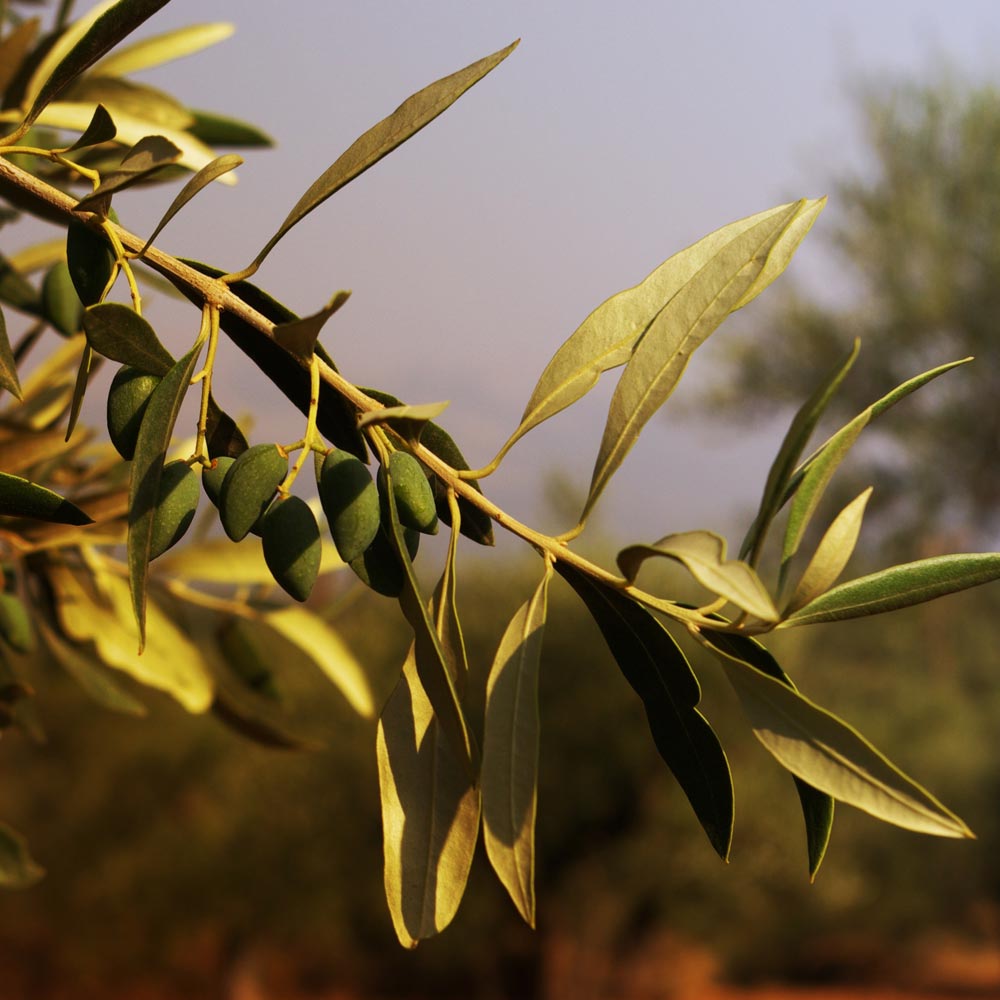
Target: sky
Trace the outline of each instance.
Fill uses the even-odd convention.
[[[734,0],[622,2],[510,0],[491,4],[452,0],[342,2],[174,0],[142,30],[147,35],[197,21],[234,20],[238,32],[219,47],[141,76],[192,104],[252,120],[276,138],[276,150],[249,153],[236,187],[207,190],[158,240],[164,249],[236,270],[257,252],[304,190],[354,139],[422,86],[520,38],[518,50],[428,128],[335,196],[284,239],[258,274],[257,282],[298,312],[315,311],[339,288],[352,289],[352,299],[329,325],[323,339],[347,377],[414,402],[452,401],[442,419],[474,465],[485,463],[515,427],[537,377],[556,348],[602,299],[640,280],[668,256],[725,223],[798,197],[821,195],[839,171],[865,169],[865,152],[849,94],[858,77],[879,81],[929,73],[945,64],[975,79],[990,78],[1000,43],[1000,4],[989,2]],[[729,531],[734,545],[763,485],[783,424],[706,431],[690,413],[691,386],[683,386],[646,430],[598,507],[603,526],[625,543],[698,527]],[[614,383],[611,372],[591,396],[525,437],[486,487],[516,515],[544,517],[545,469],[556,469],[582,504]],[[224,354],[223,405],[259,409],[254,440],[291,439],[301,434],[299,420],[232,349]],[[824,285],[840,280],[823,248],[823,217],[791,265],[796,276]],[[115,202],[124,223],[141,230],[164,209],[173,193],[123,195]],[[196,317],[168,304],[153,304],[182,340],[195,331]],[[711,373],[694,358],[687,379],[696,388]],[[752,307],[731,336],[753,336]]]

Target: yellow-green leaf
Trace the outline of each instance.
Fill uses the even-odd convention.
[[[104,76],[122,76],[166,63],[197,52],[214,45],[230,37],[236,28],[230,23],[216,22],[190,25],[124,46],[102,59],[94,68],[93,74]]]
[[[538,678],[543,633],[547,610],[547,592],[553,569],[547,561],[544,577],[532,597],[518,609],[503,635],[488,678],[481,780],[484,842],[491,864],[526,923],[535,927],[534,850],[537,795],[539,731]]]
[[[642,562],[651,557],[667,557],[682,563],[701,585],[745,611],[765,621],[778,621],[779,615],[766,588],[752,567],[740,560],[726,560],[726,541],[720,536],[710,531],[699,530],[668,535],[651,545],[631,545],[620,551],[617,560],[621,572],[630,583],[635,580]]]
[[[359,428],[375,425],[385,424],[391,426],[407,441],[414,445],[419,442],[423,431],[428,424],[449,406],[447,401],[423,404],[391,406],[367,412],[358,421]]]
[[[452,920],[464,893],[478,835],[481,800],[463,760],[455,753],[453,740],[445,736],[418,678],[415,654],[412,646],[397,685],[382,711],[377,733],[377,753],[383,829],[385,891],[394,927],[401,943],[409,948],[444,929]]]

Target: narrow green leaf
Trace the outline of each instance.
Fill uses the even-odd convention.
[[[721,536],[709,531],[697,530],[669,535],[650,545],[637,544],[629,546],[619,552],[617,559],[620,570],[630,584],[634,581],[643,562],[650,557],[667,557],[682,563],[701,585],[745,611],[765,621],[778,621],[779,615],[766,588],[752,567],[738,560],[726,560],[726,542]]]
[[[174,366],[175,360],[168,350],[163,346],[149,322],[128,306],[121,303],[104,303],[87,308],[84,314],[83,325],[88,343],[93,350],[110,360],[131,366],[146,374],[163,376]]]
[[[119,49],[104,58],[94,69],[95,75],[108,76],[122,76],[166,63],[197,52],[214,45],[230,37],[235,29],[231,23],[218,22],[190,25],[137,42]]]
[[[73,525],[83,525],[93,523],[91,518],[77,506],[57,493],[21,477],[0,472],[0,515],[26,518],[55,523]]]
[[[118,132],[113,120],[107,109],[102,104],[98,103],[94,111],[90,122],[82,134],[66,151],[69,152],[112,141]]]
[[[741,547],[740,558],[747,559],[756,564],[768,528],[783,504],[785,494],[801,455],[819,420],[825,411],[839,386],[855,361],[860,347],[860,340],[856,338],[848,355],[820,383],[796,413],[769,472],[756,516]]]
[[[273,147],[273,139],[254,125],[242,121],[201,110],[189,109],[194,120],[188,131],[192,135],[206,145],[212,148],[239,146],[240,147]]]
[[[163,467],[177,417],[201,353],[204,338],[199,338],[194,347],[166,373],[149,398],[140,428],[130,475],[127,556],[133,609],[139,628],[139,647],[143,648],[146,637],[146,589],[154,523]]]
[[[454,679],[456,690],[461,700],[465,696],[469,667],[463,633],[458,612],[457,599],[457,550],[460,531],[452,528],[443,572],[435,591],[432,606],[437,634],[451,675]]]
[[[781,628],[881,614],[927,601],[989,582],[1000,577],[1000,553],[948,554],[896,566],[839,585],[805,605],[780,624]]]
[[[336,293],[329,303],[315,314],[281,323],[275,325],[273,335],[277,343],[287,350],[299,357],[308,360],[312,358],[317,340],[323,327],[330,317],[344,305],[350,296],[351,292],[342,290]]]
[[[451,742],[456,755],[465,765],[470,776],[474,778],[478,771],[478,751],[467,725],[447,658],[421,593],[399,521],[391,478],[386,468],[387,488],[384,492],[390,515],[387,530],[394,549],[404,568],[403,590],[399,598],[400,607],[414,632],[415,666],[423,689],[429,699],[444,734]]]
[[[4,302],[19,310],[37,315],[40,310],[40,300],[38,292],[13,263],[0,253],[0,301]]]
[[[51,105],[47,111],[65,104],[77,104],[104,105],[113,118],[123,114],[146,123],[146,134],[153,134],[164,128],[182,132],[191,126],[193,119],[186,107],[173,96],[147,84],[109,77],[96,77],[88,75],[73,84],[66,94],[65,100]]]
[[[377,753],[383,829],[385,891],[394,927],[401,943],[409,948],[444,929],[451,922],[463,896],[475,850],[480,816],[480,798],[463,760],[455,752],[454,741],[445,734],[418,677],[415,650],[412,646],[397,685],[384,708],[377,729]]]
[[[83,402],[89,381],[89,377],[94,363],[94,353],[88,344],[83,351],[80,362],[70,404],[64,440],[69,442],[79,418]]]
[[[364,414],[358,421],[359,428],[384,424],[390,426],[412,445],[419,443],[424,430],[432,419],[444,411],[450,403],[445,401],[425,404],[393,406]]]
[[[948,837],[973,837],[965,823],[897,768],[853,728],[782,683],[740,659],[726,656],[722,664],[738,695],[757,738],[786,769],[820,791],[894,825],[919,832]]]
[[[520,424],[502,450],[503,454],[521,437],[535,426],[569,406],[591,390],[603,372],[624,364],[629,360],[636,345],[658,313],[688,282],[730,242],[758,224],[788,212],[787,204],[728,224],[666,260],[639,284],[616,294],[596,308],[558,350],[541,375],[522,416]]]
[[[160,220],[141,251],[140,256],[145,253],[162,230],[185,205],[205,187],[213,181],[244,163],[243,158],[235,154],[226,154],[216,158],[199,170],[185,185],[175,198]]]
[[[2,309],[0,309],[0,386],[15,396],[19,401],[22,397],[22,393],[15,360],[8,336]]]
[[[181,150],[163,136],[151,135],[142,139],[129,150],[115,170],[104,176],[99,186],[90,194],[77,203],[76,212],[91,211],[105,216],[113,194],[141,181],[164,167],[177,162],[182,156]]]
[[[41,19],[34,17],[23,21],[18,25],[0,41],[0,94],[4,94],[21,69],[27,56],[34,50]]]
[[[37,883],[46,872],[31,858],[26,840],[8,825],[0,822],[0,887],[7,889],[25,889]]]
[[[810,878],[814,880],[825,856],[832,831],[835,807],[834,798],[818,790],[793,773],[792,777],[800,800],[806,829],[807,851]],[[741,660],[780,682],[793,691],[797,690],[793,682],[765,647],[754,639],[746,636],[711,631],[706,629],[698,633],[698,638],[721,657]]]
[[[24,103],[30,106],[24,122],[29,125],[37,119],[44,108],[51,102],[71,83],[170,0],[118,0],[100,4],[68,28],[39,63],[26,88]]]
[[[111,287],[118,273],[118,265],[114,251],[104,232],[80,220],[72,220],[67,227],[66,238],[66,260],[71,279],[78,296],[84,306],[92,306],[101,302]],[[113,209],[108,218],[114,218]]]
[[[298,751],[315,751],[322,748],[322,744],[312,740],[303,739],[287,732],[255,709],[240,703],[230,695],[221,691],[216,691],[211,708],[212,714],[232,730],[244,738],[271,749]]]
[[[791,233],[797,233],[796,221],[816,211],[816,201],[802,200],[773,213],[727,241],[666,304],[652,320],[628,362],[613,395],[587,501],[580,519],[583,523],[602,491],[636,441],[644,425],[674,391],[694,351],[735,308],[763,289],[759,279],[766,273],[772,281],[777,271],[764,272],[774,250]]]
[[[788,485],[782,503],[792,499],[783,547],[782,562],[787,563],[797,552],[803,536],[824,492],[834,473],[867,424],[910,394],[944,373],[973,359],[965,358],[929,370],[904,382],[872,404],[836,432],[799,466]]]
[[[425,425],[420,438],[421,444],[455,470],[462,471],[470,469],[469,464],[453,439],[441,426],[431,421]],[[461,514],[461,534],[482,545],[492,546],[494,542],[493,524],[488,515],[462,497],[458,501]],[[447,499],[447,486],[435,476],[431,479],[439,518],[447,525],[451,524],[450,508]],[[361,391],[389,407],[405,405],[395,396],[374,388],[362,387]],[[478,480],[466,480],[469,485],[482,494]]]
[[[334,193],[361,174],[440,115],[466,91],[486,75],[510,54],[516,46],[515,42],[507,47],[431,84],[405,100],[393,113],[363,134],[313,183],[292,209],[278,230],[252,262],[251,267],[255,269],[289,230]]]
[[[535,829],[537,802],[539,736],[538,677],[543,634],[547,611],[547,593],[553,566],[546,561],[544,577],[531,598],[518,609],[502,637],[488,679],[481,781],[484,841],[491,864],[523,918],[531,927],[535,927]]]
[[[866,506],[872,492],[872,487],[864,491],[839,513],[825,533],[786,606],[782,617],[787,617],[824,593],[835,583],[845,568],[856,545]]]
[[[697,709],[701,694],[699,683],[679,646],[657,619],[621,591],[596,581],[562,561],[555,568],[583,600],[602,633],[623,675],[642,700],[656,747],[683,790],[717,853],[727,860],[732,838],[734,815],[732,778],[726,756],[712,727]]]

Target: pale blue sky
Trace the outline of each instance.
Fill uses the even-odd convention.
[[[285,239],[259,274],[261,284],[298,311],[317,309],[339,287],[355,292],[324,337],[348,378],[381,387],[411,401],[453,400],[443,419],[474,464],[486,461],[516,424],[535,379],[554,350],[597,302],[646,275],[661,260],[719,225],[798,196],[823,194],[832,171],[864,161],[847,91],[858,72],[876,78],[925,72],[945,62],[978,79],[991,74],[1000,48],[1000,4],[989,2],[807,2],[803,0],[591,2],[424,0],[420,2],[226,2],[175,0],[146,27],[151,32],[198,20],[234,20],[238,34],[214,50],[145,76],[189,101],[256,121],[278,140],[277,150],[249,155],[236,189],[207,192],[160,239],[168,250],[235,268],[254,255],[304,189],[354,138],[418,88],[520,37],[520,49],[425,131],[344,190]],[[750,447],[669,420],[669,404],[625,464],[599,510],[629,525],[622,542],[695,527],[733,529],[733,516],[756,502],[770,456],[757,436]],[[489,485],[496,497],[522,513],[543,493],[535,476],[552,459],[585,491],[613,380],[603,390],[525,438]],[[814,235],[792,266],[815,280],[834,280]],[[299,420],[276,403],[258,429],[267,438],[297,436]],[[261,381],[242,375],[227,384],[247,401],[269,398]],[[125,222],[134,203],[138,229],[140,195],[118,206]]]

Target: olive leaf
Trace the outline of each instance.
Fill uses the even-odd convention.
[[[825,533],[783,611],[782,616],[787,617],[827,591],[841,575],[856,546],[866,506],[873,489],[869,487],[853,500],[839,513]]]
[[[894,825],[919,832],[946,837],[973,837],[966,824],[894,765],[850,726],[783,683],[727,651],[721,661],[758,739],[787,770],[820,791]]]
[[[457,604],[457,552],[460,524],[452,527],[444,567],[433,597],[432,608],[436,631],[459,697],[465,697],[469,670],[467,654]]]
[[[0,887],[7,889],[24,889],[36,884],[46,873],[31,857],[26,840],[8,825],[0,821]]]
[[[166,63],[203,50],[229,38],[236,28],[231,23],[217,22],[190,25],[151,37],[120,48],[100,61],[94,68],[94,74],[105,77],[122,76]]]
[[[431,84],[408,98],[390,115],[359,137],[310,187],[295,205],[277,231],[252,262],[248,270],[256,270],[277,243],[301,220],[331,196],[431,122],[510,54],[518,43],[514,43],[507,47]]]
[[[139,140],[125,155],[116,169],[104,175],[98,187],[86,197],[77,201],[76,212],[90,211],[105,216],[113,194],[139,182],[165,167],[177,162],[182,156],[181,150],[167,139],[159,135],[150,135]]]
[[[448,407],[449,403],[445,401],[425,404],[392,406],[366,413],[358,421],[359,428],[375,425],[388,425],[398,432],[407,442],[414,446],[419,443],[424,430],[432,419],[440,414]]]
[[[578,328],[561,346],[543,371],[527,404],[518,427],[499,453],[501,457],[528,431],[578,400],[592,389],[603,372],[625,364],[652,321],[668,302],[728,243],[759,223],[785,213],[789,206],[780,206],[726,225],[669,258],[639,284],[614,295],[593,310]],[[803,217],[812,219],[822,206],[815,202],[814,212]]]
[[[824,202],[805,199],[776,210],[726,242],[673,296],[653,318],[626,365],[614,393],[580,524],[585,520],[609,480],[637,440],[644,425],[673,392],[692,354],[732,311],[763,290],[762,277],[773,280],[788,261],[805,232],[800,223],[815,218]]]
[[[140,427],[130,474],[127,552],[130,586],[134,614],[139,627],[139,649],[143,649],[146,639],[147,580],[155,518],[164,462],[178,414],[199,358],[204,340],[201,336],[192,349],[165,374],[150,396]]]
[[[196,172],[189,180],[174,199],[147,240],[139,255],[144,255],[161,231],[186,204],[210,183],[244,163],[243,158],[235,154],[226,154],[216,158]]]
[[[2,309],[0,309],[0,386],[13,394],[20,401],[22,397],[22,393],[15,360],[7,332],[6,325]]]
[[[538,678],[543,634],[547,612],[547,594],[553,566],[547,560],[544,576],[531,598],[519,608],[505,630],[488,677],[481,779],[484,842],[491,864],[523,918],[531,927],[535,927],[535,830],[537,803],[539,736]]]
[[[83,350],[71,399],[64,440],[69,441],[77,424],[88,384],[91,371],[95,366],[93,349],[88,345]],[[102,359],[98,358],[97,363]]]
[[[38,484],[18,476],[0,472],[0,515],[71,525],[83,525],[93,523],[91,518],[82,510],[64,497]]]
[[[814,880],[825,856],[832,831],[835,807],[834,799],[794,774],[792,776],[800,801],[806,828],[807,851],[810,879]],[[754,639],[746,636],[703,629],[698,633],[696,638],[722,658],[728,657],[742,660],[788,687],[793,691],[797,690],[793,682],[766,648]]]
[[[442,726],[419,680],[415,649],[412,645],[398,682],[382,712],[377,729],[377,753],[383,832],[385,890],[394,928],[401,943],[409,948],[444,929],[451,921],[462,899],[475,851],[480,817],[480,797],[463,760],[455,751],[455,741],[443,733]]]
[[[276,324],[273,333],[275,341],[285,349],[299,357],[308,360],[312,358],[319,335],[328,319],[341,308],[349,298],[351,293],[343,290],[337,292],[326,306],[312,315]]]
[[[70,152],[111,141],[116,137],[117,129],[109,111],[99,102],[93,112],[91,120],[81,135],[65,152]]]
[[[880,614],[928,601],[1000,578],[1000,553],[974,553],[939,556],[896,566],[841,584],[811,601],[788,617],[778,627],[783,628]]]
[[[817,424],[857,357],[860,347],[860,340],[856,338],[846,357],[829,372],[795,414],[768,474],[757,514],[741,546],[740,557],[756,565],[763,542],[771,522],[783,505],[785,493],[803,451]]]
[[[561,561],[555,567],[583,601],[600,630],[623,675],[642,700],[656,747],[682,788],[715,850],[727,860],[733,832],[734,812],[732,779],[726,755],[712,727],[697,708],[701,694],[699,683],[681,649],[660,622],[628,596]]]
[[[165,5],[170,0],[105,0],[67,28],[39,63],[27,84],[24,97],[24,105],[30,105],[24,119],[24,125],[30,125],[38,119],[42,111],[70,84],[122,40]]]
[[[34,49],[40,25],[40,19],[36,17],[24,20],[10,31],[0,42],[0,94],[4,94],[21,69],[28,54]]]
[[[825,490],[833,475],[865,427],[873,420],[910,394],[944,373],[973,360],[965,358],[930,369],[904,382],[872,404],[836,432],[799,466],[789,482],[782,503],[792,500],[783,546],[782,563],[786,564],[797,552],[803,536]]]
[[[66,241],[66,259],[73,286],[84,306],[92,306],[100,303],[109,290],[118,272],[118,265],[115,253],[106,235],[102,230],[80,220],[74,220],[67,226]],[[115,216],[113,209],[108,217],[114,220]]]
[[[89,346],[95,351],[110,360],[133,367],[146,374],[163,376],[174,366],[175,360],[159,339],[150,323],[131,308],[121,303],[103,303],[88,307],[84,312],[83,327]]]
[[[619,552],[617,560],[621,572],[630,584],[634,580],[642,563],[650,557],[665,557],[681,562],[701,585],[745,611],[764,621],[776,622],[780,617],[766,588],[752,567],[738,560],[726,560],[726,541],[720,536],[710,531],[698,530],[669,535],[650,545],[639,544],[628,546]]]
[[[323,746],[316,741],[305,739],[287,732],[259,712],[240,703],[230,695],[220,690],[216,692],[210,709],[214,716],[239,735],[254,742],[271,749],[298,751],[315,751]]]
[[[0,302],[4,302],[23,312],[38,315],[41,307],[39,293],[34,287],[23,275],[20,268],[13,266],[15,265],[0,253]]]
[[[269,147],[273,145],[273,140],[256,126],[236,119],[201,110],[189,109],[194,122],[188,129],[188,133],[209,147],[215,148],[236,146],[245,147]]]

